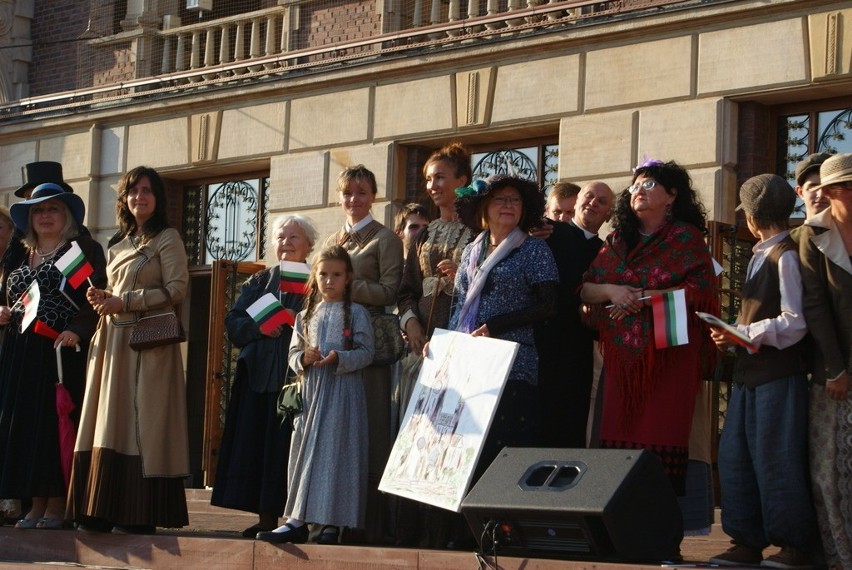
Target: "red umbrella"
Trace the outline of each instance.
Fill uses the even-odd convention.
[[[70,413],[74,410],[75,406],[68,391],[63,384],[63,375],[61,353],[61,345],[56,347],[56,354],[58,377],[56,385],[56,408],[58,420],[58,432],[59,438],[60,460],[66,486],[70,484],[72,462],[76,436],[76,430],[73,422],[70,417]],[[80,351],[79,344],[75,350]]]

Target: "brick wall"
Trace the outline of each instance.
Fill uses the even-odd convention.
[[[31,32],[33,45],[33,64],[29,68],[28,80],[30,85],[30,96],[36,96],[76,89],[78,44],[77,39],[86,29],[88,18],[88,3],[77,0],[42,0],[35,3]]]
[[[321,3],[303,5],[300,10],[300,22],[293,46],[294,49],[345,42],[350,42],[375,36],[381,33],[381,15],[377,13],[375,0],[353,0],[355,1],[339,2],[329,1]],[[355,53],[367,51],[372,48],[359,48],[345,53]]]
[[[750,177],[763,173],[771,172],[772,158],[772,143],[769,134],[774,131],[771,124],[771,115],[768,107],[754,102],[747,102],[739,104],[737,188]]]

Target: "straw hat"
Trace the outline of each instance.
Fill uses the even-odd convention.
[[[852,182],[852,154],[837,154],[825,160],[820,167],[820,185],[811,189],[814,190],[824,188],[828,186],[848,182]]]

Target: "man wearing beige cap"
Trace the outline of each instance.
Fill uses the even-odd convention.
[[[826,210],[808,219],[798,229],[803,287],[803,310],[813,340],[812,349],[813,363],[811,374],[809,433],[810,465],[813,497],[825,555],[825,565],[830,568],[852,568],[852,514],[845,506],[852,500],[852,479],[848,467],[849,434],[852,430],[852,401],[848,398],[852,381],[852,259],[852,154],[837,154],[823,162],[820,171],[821,180],[820,189],[830,204]]]
[[[796,194],[785,179],[773,174],[763,174],[747,180],[740,189],[740,199],[749,229],[760,241],[754,246],[742,292],[742,299],[736,328],[759,348],[752,350],[738,345],[716,328],[710,336],[721,350],[736,350],[732,387],[719,446],[718,465],[721,495],[723,529],[733,540],[733,546],[727,551],[710,559],[711,563],[729,566],[758,565],[775,568],[810,567],[811,553],[816,537],[816,521],[809,491],[807,431],[808,413],[808,391],[803,340],[807,332],[802,306],[802,287],[797,245],[789,238],[788,219],[795,206]],[[763,559],[763,550],[770,545],[781,546],[781,551]]]

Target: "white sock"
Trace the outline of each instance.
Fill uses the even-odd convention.
[[[298,528],[302,527],[305,523],[297,519],[289,518],[284,525],[280,526],[272,531],[275,533],[292,532],[293,528]]]

